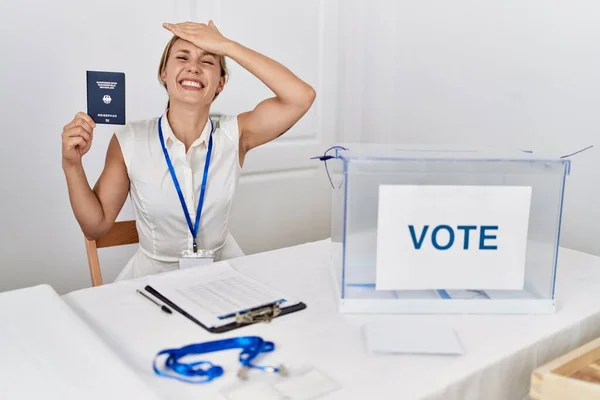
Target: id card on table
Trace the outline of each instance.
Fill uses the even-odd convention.
[[[247,379],[239,381],[224,387],[220,392],[229,400],[241,400],[250,399],[273,400],[314,400],[319,399],[335,391],[341,389],[341,385],[320,369],[308,365],[296,368],[291,367],[285,377],[278,374],[266,374],[263,372],[260,374],[254,374]]]
[[[189,250],[180,253],[179,260],[179,268],[184,269],[196,267],[213,263],[214,259],[214,250],[199,250],[196,252]]]

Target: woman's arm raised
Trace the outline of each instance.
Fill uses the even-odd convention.
[[[129,191],[129,180],[125,164],[117,138],[113,135],[108,148],[104,169],[93,190],[89,185],[82,162],[82,156],[89,151],[93,138],[94,121],[87,114],[79,112],[75,117],[73,121],[64,127],[62,135],[62,166],[66,178],[70,202],[75,216],[85,236],[89,239],[96,239],[104,235],[111,227],[123,206]]]

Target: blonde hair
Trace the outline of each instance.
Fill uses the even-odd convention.
[[[161,85],[167,90],[166,82],[162,79],[161,75],[166,67],[167,61],[169,57],[171,49],[174,43],[180,38],[177,36],[173,36],[167,44],[162,54],[158,70],[158,78]],[[221,55],[216,55],[217,58],[220,64],[220,77],[225,77],[226,82],[227,81],[229,74],[226,63],[225,57]],[[219,94],[220,93],[216,93],[213,101],[216,99]],[[170,100],[167,104],[168,109],[170,105]]]

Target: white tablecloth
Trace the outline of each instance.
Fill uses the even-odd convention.
[[[159,350],[210,340],[243,335],[258,335],[276,343],[276,350],[260,358],[259,364],[312,365],[330,375],[342,387],[323,398],[328,399],[486,399],[522,399],[528,393],[530,374],[535,367],[600,335],[600,258],[561,248],[557,286],[558,308],[556,314],[535,316],[525,315],[342,315],[337,312],[337,301],[329,269],[329,243],[324,241],[249,256],[229,261],[235,268],[305,302],[307,310],[279,318],[270,324],[253,325],[222,335],[210,334],[180,315],[167,315],[136,293],[135,289],[145,286],[145,280],[126,281],[71,293],[63,297],[83,319],[89,323],[156,392],[162,399],[178,399],[222,398],[219,393],[224,386],[236,382],[237,354],[235,350],[208,355],[204,358],[224,366],[226,375],[208,384],[195,385],[155,376],[151,368],[153,358]],[[423,323],[452,327],[456,330],[466,351],[463,356],[411,355],[373,355],[368,353],[362,335],[362,328],[366,322],[395,320],[406,324]]]
[[[21,400],[43,399],[48,400],[94,400],[157,399],[148,387],[121,359],[107,344],[103,341],[64,303],[56,292],[47,284],[8,292],[0,293],[0,399]]]

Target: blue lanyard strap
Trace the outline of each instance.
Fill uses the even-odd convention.
[[[242,350],[239,355],[239,361],[243,369],[253,368],[269,372],[280,373],[284,373],[285,369],[281,367],[277,367],[259,366],[251,363],[259,354],[273,351],[275,347],[274,343],[266,341],[257,336],[245,336],[220,340],[188,345],[178,349],[168,349],[160,351],[156,356],[153,363],[153,368],[155,373],[160,376],[171,378],[191,383],[207,383],[223,374],[223,368],[208,361],[198,361],[180,362],[181,358],[207,353],[238,348]],[[162,369],[157,366],[157,359],[166,356]]]
[[[212,151],[214,126],[212,120],[209,119],[211,123],[211,131],[209,137],[209,141],[203,174],[201,188],[196,215],[195,224],[192,226],[191,218],[179,183],[166,147],[162,130],[162,115],[158,122],[158,130],[161,146],[175,187],[191,234],[193,238],[193,251],[197,253],[197,239],[196,239],[200,224],[200,218],[203,206],[209,168]]]

